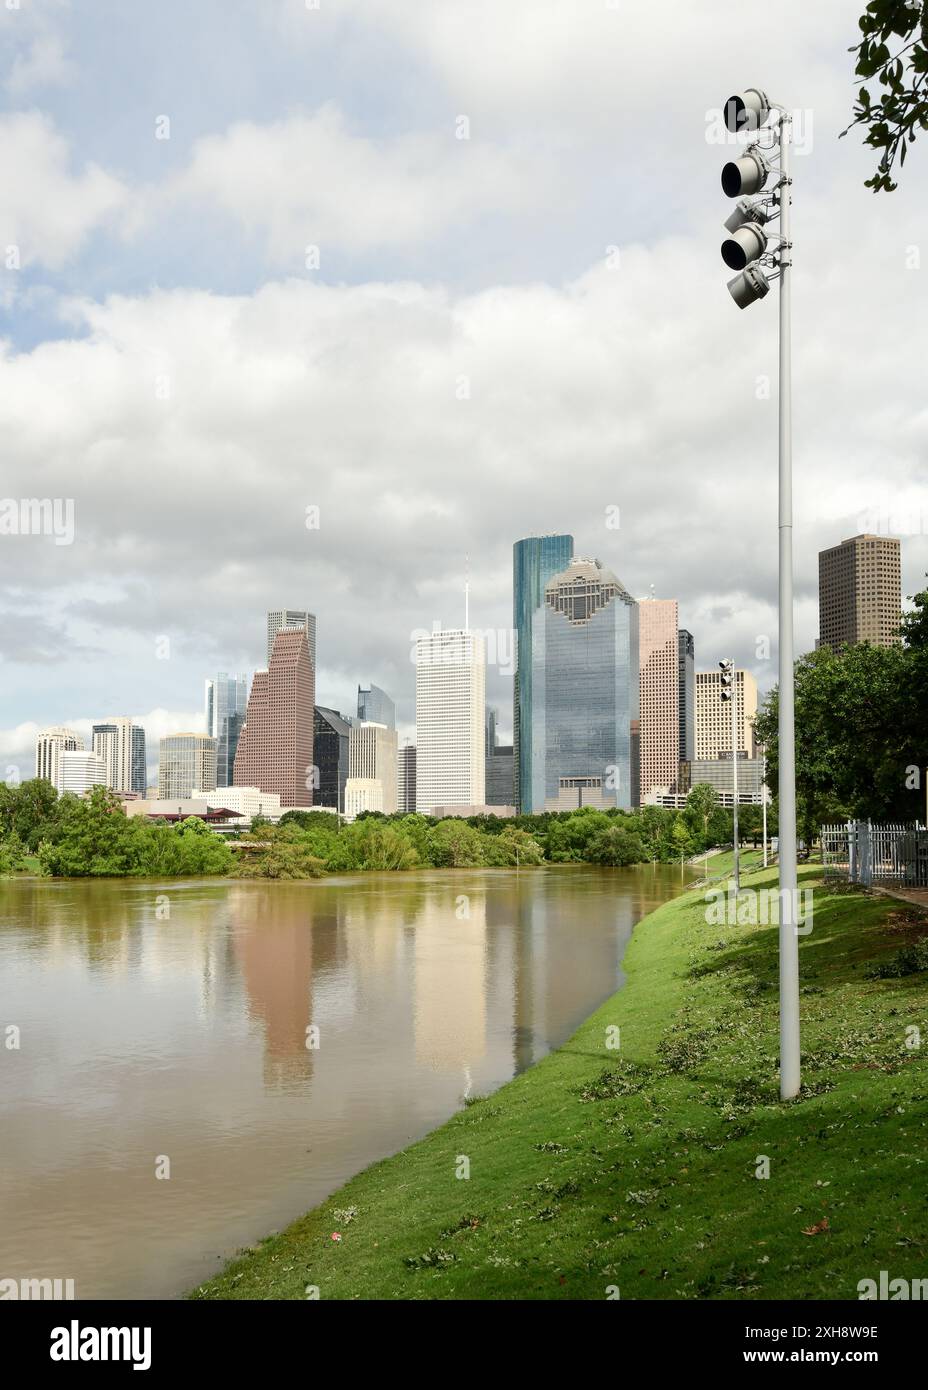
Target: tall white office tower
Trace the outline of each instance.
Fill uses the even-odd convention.
[[[438,630],[417,638],[414,653],[416,672],[416,810],[428,814],[433,807],[485,804],[485,700],[486,656],[483,636],[466,629]]]
[[[144,729],[126,717],[114,717],[103,723],[94,725],[92,730],[93,751],[104,760],[106,768],[106,783],[110,789],[124,793],[132,792],[144,794],[147,785],[146,764],[146,749]]]
[[[66,727],[56,726],[40,732],[36,738],[35,763],[35,777],[47,780],[54,786],[59,787],[59,759],[63,752],[84,751],[84,741],[77,733]]]

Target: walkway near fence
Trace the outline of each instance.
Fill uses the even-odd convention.
[[[918,825],[875,825],[868,821],[850,821],[844,824],[821,826],[822,863],[824,876],[842,877],[866,887],[876,884],[912,888],[928,888],[928,830]]]

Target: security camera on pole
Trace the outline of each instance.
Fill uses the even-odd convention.
[[[737,722],[737,703],[735,681],[735,671],[733,659],[727,658],[719,662],[721,673],[721,698],[723,703],[729,702],[731,707],[732,779],[733,809],[733,849],[734,853],[733,872],[733,884],[736,895],[740,890],[740,842],[738,820],[738,753]]]
[[[779,560],[778,813],[780,912],[779,943],[780,983],[780,1098],[796,1097],[800,1088],[800,1060],[794,706],[791,411],[791,266],[790,213],[791,195],[790,156],[791,114],[782,103],[772,102],[761,89],[750,88],[729,98],[725,108],[726,126],[731,133],[748,132],[754,136],[722,171],[723,192],[740,201],[725,225],[729,235],[721,246],[724,263],[738,272],[727,285],[733,299],[742,310],[767,295],[772,281],[779,278]]]

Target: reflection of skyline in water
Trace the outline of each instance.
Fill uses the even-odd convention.
[[[22,1025],[23,1049],[6,1068],[0,1106],[6,1165],[0,1176],[0,1264],[31,1275],[57,1267],[83,1272],[78,1296],[159,1296],[188,1286],[215,1266],[215,1258],[312,1206],[354,1171],[414,1140],[455,1110],[464,1094],[485,1094],[561,1042],[618,984],[621,953],[634,920],[680,884],[667,872],[584,869],[367,875],[318,883],[44,881],[0,883],[0,1016]],[[171,1184],[152,1187],[151,1162],[156,1152],[172,1155]],[[139,1241],[160,1253],[139,1270]],[[319,1050],[305,1047],[309,1025],[319,1027]],[[454,911],[462,895],[469,901],[467,917]],[[100,1228],[88,1243],[87,1220]]]

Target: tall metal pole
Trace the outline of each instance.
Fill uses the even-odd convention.
[[[762,783],[761,787],[762,797],[763,841],[763,867],[768,868],[767,822],[767,795],[768,791],[765,780],[766,774],[766,748],[764,747],[762,758]]]
[[[731,708],[732,712],[731,729],[732,738],[733,834],[734,859],[733,870],[734,890],[736,894],[740,891],[740,856],[738,810],[738,751],[737,728],[737,672],[732,660]]]
[[[798,954],[798,892],[796,842],[792,517],[791,327],[790,160],[791,115],[780,108],[780,196],[779,393],[779,547],[778,816],[780,912],[779,941],[780,1023],[780,1099],[796,1097],[800,1089],[800,1048]]]

